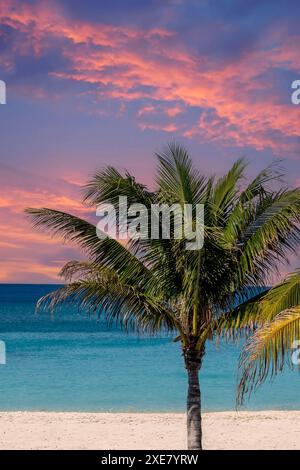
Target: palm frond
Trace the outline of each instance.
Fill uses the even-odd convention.
[[[300,334],[300,307],[281,312],[273,321],[267,323],[258,329],[247,342],[244,348],[239,361],[240,377],[238,388],[237,403],[242,404],[246,393],[250,396],[253,391],[266,380],[268,376],[271,378],[283,369],[285,364],[292,366],[291,358],[294,340],[299,340]]]
[[[153,200],[154,194],[148,191],[146,186],[137,182],[134,177],[127,171],[123,176],[116,168],[109,166],[97,172],[96,172],[92,179],[84,186],[84,201],[91,205],[97,205],[103,203],[108,203],[114,205],[117,209],[120,195],[128,198],[128,204],[139,203],[143,203],[148,207]]]
[[[97,230],[94,225],[82,219],[70,214],[55,210],[44,208],[37,209],[29,208],[26,211],[29,215],[35,227],[45,230],[54,237],[59,237],[65,242],[72,242],[78,245],[87,257],[94,262],[112,269],[128,280],[142,282],[150,279],[151,274],[144,264],[123,245],[116,240],[108,237],[102,239],[98,238]]]
[[[239,241],[240,249],[242,254],[239,260],[238,272],[238,276],[241,281],[247,277],[249,284],[253,275],[254,282],[269,283],[272,275],[277,274],[280,262],[287,262],[289,254],[294,253],[300,242],[299,218],[300,212],[300,191],[298,189],[280,192],[265,199],[257,207],[257,214],[251,224],[244,231]]]
[[[263,315],[263,302],[268,293],[269,289],[264,289],[255,295],[249,295],[248,299],[241,303],[239,301],[239,297],[236,298],[237,302],[236,306],[216,319],[215,331],[218,336],[222,336],[233,339],[236,337],[240,337],[241,334],[246,333],[247,335],[265,323],[265,319]]]
[[[276,285],[270,289],[262,299],[260,308],[262,315],[262,319],[265,321],[269,321],[284,310],[291,309],[300,305],[300,268],[293,273],[289,275],[281,282]]]
[[[258,173],[258,174],[248,185],[242,192],[240,196],[241,201],[244,203],[251,201],[256,197],[263,196],[273,191],[269,186],[269,183],[277,182],[281,181],[284,174],[279,166],[280,161],[275,161],[265,168]]]
[[[255,218],[257,211],[257,200],[261,203],[265,200],[267,195],[272,191],[268,186],[269,182],[280,181],[283,174],[277,170],[277,162],[270,165],[261,171],[247,186],[244,190],[242,190],[237,201],[227,219],[225,228],[224,229],[224,237],[232,246],[239,241],[241,237],[247,228]]]
[[[206,178],[200,175],[198,171],[193,168],[192,161],[188,153],[184,148],[177,144],[170,144],[164,152],[158,153],[156,155],[158,159],[157,177],[156,180],[158,187],[158,199],[168,204],[177,203],[182,204],[190,204],[194,206],[202,201],[205,196],[206,191],[208,187]]]
[[[116,274],[108,269],[97,270],[96,266],[78,265],[69,265],[66,269],[72,278],[74,275],[74,267],[78,275],[78,269],[85,273],[85,278],[72,282],[41,298],[38,302],[37,307],[37,311],[49,311],[53,312],[60,306],[67,303],[75,305],[81,311],[97,314],[99,318],[104,317],[108,325],[117,324],[127,329],[132,329],[153,334],[163,330],[172,332],[177,331],[181,332],[177,327],[177,321],[173,312],[169,309],[167,305],[162,303],[137,287],[129,286],[122,282]],[[69,270],[73,271],[71,275]]]
[[[239,189],[237,185],[240,180],[244,177],[244,171],[247,165],[244,159],[238,159],[233,165],[227,174],[219,179],[216,183],[214,187],[213,198],[212,202],[214,214],[216,218],[215,223],[217,224],[221,224],[221,226],[226,223],[227,218],[230,214],[234,205],[237,200],[239,193]]]

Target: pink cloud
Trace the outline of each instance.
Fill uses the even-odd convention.
[[[161,111],[161,102],[165,103],[165,112],[170,121],[158,129],[168,132],[178,132],[188,137],[233,144],[240,146],[251,146],[258,150],[269,148],[276,154],[295,153],[295,147],[289,140],[299,137],[299,111],[289,103],[289,90],[287,90],[287,101],[281,104],[270,91],[270,82],[256,78],[276,68],[287,68],[296,72],[300,70],[300,60],[297,45],[299,37],[280,36],[285,31],[278,31],[266,37],[265,43],[246,55],[225,63],[215,61],[213,57],[204,55],[196,56],[179,42],[175,32],[157,28],[145,30],[129,27],[114,26],[109,24],[92,24],[79,20],[68,20],[56,5],[43,2],[32,5],[18,3],[17,8],[11,9],[16,3],[12,0],[1,2],[0,15],[1,22],[25,33],[27,39],[16,43],[10,57],[4,57],[11,68],[15,52],[27,54],[32,52],[37,55],[51,47],[51,38],[59,38],[67,40],[62,47],[62,52],[71,64],[69,72],[59,68],[51,76],[97,86],[92,92],[98,100],[109,99],[121,100],[122,104],[143,99],[150,103],[142,106],[137,114],[137,123],[141,129],[158,127],[156,122],[139,121],[143,115]],[[187,128],[182,130],[172,120],[184,108],[195,107],[201,109],[201,117]],[[214,110],[215,119],[212,123],[207,117],[207,110]],[[36,94],[42,98],[42,90],[37,89]],[[257,92],[261,98],[253,99]],[[277,133],[278,138],[274,139],[272,133]]]
[[[41,275],[40,282],[59,282],[58,273],[60,268],[70,257],[76,259],[79,255],[77,249],[65,246],[60,240],[51,238],[47,234],[34,230],[24,212],[25,207],[51,207],[64,211],[70,212],[76,215],[89,218],[91,211],[80,203],[81,196],[77,181],[75,184],[58,178],[47,178],[31,173],[19,170],[5,165],[0,165],[0,182],[1,186],[0,207],[0,282],[19,282],[24,279],[28,282],[36,282],[37,272]]]

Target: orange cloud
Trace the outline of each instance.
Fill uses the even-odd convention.
[[[143,130],[149,129],[151,130],[162,131],[170,133],[174,133],[178,131],[178,129],[175,124],[170,123],[165,125],[161,124],[141,123],[139,123],[139,128]]]
[[[47,234],[34,229],[23,211],[27,207],[50,207],[75,214],[81,217],[90,218],[91,210],[83,206],[80,202],[81,195],[78,185],[65,180],[47,178],[2,165],[0,165],[0,183],[1,187],[0,206],[0,282],[24,282],[24,278],[28,282],[59,282],[58,273],[63,264],[71,258],[77,259],[80,255],[77,249],[64,245],[60,240],[52,238]]]
[[[176,40],[176,32],[156,28],[147,30],[103,24],[92,24],[79,20],[69,20],[57,6],[44,2],[29,5],[18,3],[18,7],[13,9],[15,2],[7,0],[1,3],[0,14],[1,22],[27,34],[27,42],[17,43],[18,54],[33,51],[37,55],[51,46],[51,38],[61,38],[69,41],[62,44],[62,52],[71,64],[69,71],[59,69],[51,73],[55,77],[95,85],[93,92],[98,99],[115,99],[125,101],[149,100],[149,104],[142,106],[137,114],[139,118],[160,108],[162,102],[167,104],[165,112],[171,121],[158,129],[168,132],[180,132],[185,136],[244,146],[251,146],[259,150],[270,148],[276,153],[294,152],[293,144],[287,140],[299,137],[299,111],[289,103],[289,90],[286,91],[286,102],[279,102],[271,92],[268,80],[258,80],[261,75],[278,68],[300,71],[298,37],[281,37],[285,31],[276,31],[276,37],[270,33],[265,39],[265,43],[238,59],[218,64],[211,56],[196,56]],[[172,121],[183,108],[198,107],[201,111],[199,120],[183,130]],[[151,123],[137,122],[141,129],[158,127],[155,121]],[[261,99],[254,99],[258,92]],[[212,109],[214,116],[212,121],[210,116]]]

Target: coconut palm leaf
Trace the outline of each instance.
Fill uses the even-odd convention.
[[[300,268],[293,273],[287,276],[284,280],[273,287],[262,299],[260,307],[261,315],[265,321],[270,321],[274,319],[278,314],[286,310],[291,309],[300,305]]]
[[[280,192],[266,197],[264,201],[257,206],[255,218],[248,228],[244,231],[240,241],[242,245],[242,254],[239,260],[238,273],[238,277],[242,283],[248,278],[249,283],[257,283],[265,285],[270,282],[273,275],[278,273],[278,265],[282,262],[287,262],[289,253],[294,253],[300,241],[299,219],[300,207],[300,191],[298,189],[294,190]]]
[[[240,337],[242,333],[247,335],[256,330],[259,326],[264,324],[266,320],[263,314],[263,302],[267,295],[269,289],[263,289],[262,291],[240,303],[237,296],[237,306],[222,314],[216,321],[216,331],[217,335],[235,339],[236,336]],[[251,294],[251,290],[247,292]]]
[[[244,178],[244,171],[247,165],[244,159],[238,159],[233,165],[226,175],[220,178],[215,184],[212,199],[212,211],[215,218],[215,223],[221,225],[221,226],[226,224],[227,220],[230,215],[235,204],[238,200],[240,191],[239,190],[238,184],[241,179]]]
[[[29,208],[25,211],[31,218],[35,227],[44,229],[54,237],[60,237],[65,243],[70,242],[79,246],[85,255],[95,262],[113,269],[122,276],[141,281],[145,281],[151,277],[151,273],[141,261],[136,257],[123,245],[116,240],[103,235],[103,239],[99,238],[96,227],[92,224],[82,219],[70,214],[55,210],[46,208],[37,209]]]
[[[53,312],[61,305],[67,302],[76,305],[79,310],[89,312],[105,318],[106,322],[110,325],[114,323],[126,328],[150,333],[152,334],[159,331],[178,331],[177,320],[174,314],[167,304],[160,301],[136,286],[128,285],[119,278],[114,271],[106,268],[100,268],[94,263],[85,263],[74,261],[65,265],[61,272],[68,284],[42,297],[37,304],[37,311],[47,310]],[[74,281],[74,277],[79,279]],[[184,339],[184,333],[181,338]]]
[[[227,220],[226,226],[224,230],[224,237],[233,245],[238,242],[240,237],[255,218],[257,203],[256,205],[257,200],[262,201],[265,199],[266,195],[270,193],[269,182],[276,182],[280,181],[282,174],[276,169],[277,164],[272,164],[264,169],[251,181],[245,189],[241,191],[240,195]]]
[[[190,204],[194,206],[202,202],[205,197],[206,193],[211,185],[207,184],[208,180],[197,171],[193,166],[187,151],[182,147],[177,144],[170,144],[164,151],[156,154],[158,160],[157,175],[156,179],[158,196],[159,200],[169,204],[175,203],[184,204]]]
[[[126,172],[124,177],[119,171],[109,165],[108,167],[100,171],[96,172],[92,179],[84,186],[84,197],[83,201],[92,206],[104,203],[108,203],[117,206],[118,201],[120,196],[127,197],[129,204],[138,203],[142,203],[148,206],[152,201],[154,194],[148,191],[145,185],[138,183],[132,175],[128,172]]]
[[[273,321],[266,323],[256,331],[246,344],[240,359],[239,368],[241,372],[238,388],[237,404],[242,404],[246,393],[250,396],[253,391],[266,380],[268,376],[271,378],[283,369],[285,364],[292,365],[291,359],[294,341],[299,340],[300,330],[300,307],[282,311]]]

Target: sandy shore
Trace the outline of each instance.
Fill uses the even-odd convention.
[[[165,450],[186,448],[185,423],[185,416],[181,414],[104,413],[36,412],[0,412],[0,449],[156,449],[161,449]],[[268,411],[264,412],[230,412],[204,413],[203,420],[204,444],[206,449],[300,449],[300,411]]]

